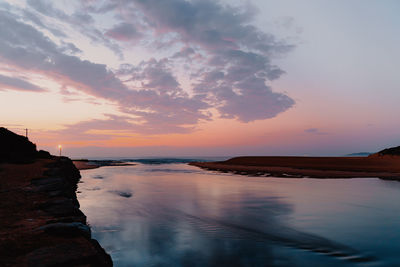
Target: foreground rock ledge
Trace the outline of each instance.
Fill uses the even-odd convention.
[[[96,240],[92,239],[90,229],[87,224],[86,217],[80,210],[76,195],[77,184],[80,178],[80,174],[70,159],[63,157],[52,157],[45,159],[37,159],[29,163],[0,163],[0,266],[112,266],[112,260]]]

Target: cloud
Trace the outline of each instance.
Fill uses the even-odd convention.
[[[52,33],[54,35],[58,37],[67,37],[65,33],[64,33],[60,30],[49,26],[44,23],[43,22],[36,14],[27,10],[22,10],[23,14],[22,18],[27,21],[31,21],[32,22],[41,28],[45,29]]]
[[[190,57],[191,56],[196,54],[194,49],[190,47],[186,47],[180,50],[180,51],[175,53],[172,57],[173,58],[186,58],[186,59]]]
[[[111,139],[116,132],[121,133],[129,134],[132,130],[133,124],[130,122],[131,118],[126,116],[119,116],[107,114],[105,119],[96,119],[84,121],[75,124],[65,125],[64,129],[61,130],[51,131],[52,134],[61,134],[69,140],[106,140]],[[99,131],[102,133],[89,133],[93,131]],[[108,130],[108,134],[103,132]]]
[[[205,94],[210,101],[216,104],[217,108],[220,112],[222,117],[229,118],[235,117],[244,122],[248,122],[254,120],[271,118],[288,109],[294,105],[294,100],[287,96],[281,93],[273,92],[270,86],[266,84],[268,80],[274,80],[280,77],[284,72],[276,66],[271,65],[267,57],[256,53],[237,50],[227,50],[222,53],[213,56],[209,66],[208,70],[197,73],[198,81],[195,85],[194,90],[200,94]]]
[[[127,23],[121,23],[117,25],[116,25],[111,29],[104,34],[114,39],[121,41],[129,41],[136,40],[142,37],[142,33],[141,35],[135,28],[134,25]]]
[[[321,132],[320,129],[316,128],[307,128],[309,129],[305,129],[304,132],[306,133],[320,135],[324,135],[329,134],[325,132]]]
[[[250,6],[237,8],[229,6],[224,6],[217,1],[203,0],[192,1],[178,0],[167,0],[163,1],[153,0],[135,0],[136,6],[142,9],[152,23],[151,24],[158,32],[173,31],[180,33],[182,41],[190,43],[194,42],[201,45],[204,48],[215,50],[216,49],[240,49],[241,47],[250,48],[265,53],[285,52],[293,46],[277,41],[275,37],[262,32],[255,27],[249,24],[254,15],[254,11]]]
[[[218,110],[220,117],[237,119],[243,122],[272,118],[292,107],[296,103],[288,95],[273,90],[269,82],[280,78],[285,72],[272,63],[275,58],[283,55],[295,47],[251,25],[255,12],[251,6],[235,7],[208,0],[145,0],[122,1],[105,3],[101,1],[81,1],[80,9],[73,5],[67,12],[57,7],[57,3],[43,0],[27,0],[28,6],[20,15],[10,11],[0,11],[0,45],[0,59],[2,63],[17,70],[36,73],[58,82],[62,88],[72,88],[94,97],[109,100],[126,116],[113,117],[109,116],[101,120],[90,120],[65,127],[85,134],[85,129],[98,129],[102,127],[118,128],[143,134],[180,133],[192,131],[200,121],[213,119],[210,111]],[[148,50],[158,55],[148,58],[137,64],[123,63],[119,69],[112,70],[109,66],[83,59],[84,53],[60,31],[45,24],[45,20],[56,21],[61,25],[68,25],[86,36],[96,45],[103,45],[122,57],[127,42],[131,45],[145,45]],[[57,39],[45,36],[50,31]],[[182,75],[187,75],[186,81],[182,82]]]
[[[198,97],[203,97],[205,102],[214,107],[226,118],[236,118],[244,122],[271,118],[288,109],[295,104],[294,100],[284,94],[272,91],[272,89],[267,83],[280,77],[285,72],[271,63],[271,59],[291,50],[294,46],[278,40],[272,35],[264,33],[249,24],[254,15],[254,10],[250,7],[242,9],[224,6],[217,1],[210,1],[206,0],[198,1],[170,0],[161,1],[151,0],[135,0],[136,6],[143,11],[149,21],[148,26],[160,35],[178,34],[177,40],[187,46],[173,55],[170,59],[185,58],[191,62],[197,58],[196,65],[202,65],[201,69],[192,74],[194,91]]]
[[[29,82],[19,78],[15,77],[11,77],[5,76],[0,74],[0,91],[6,89],[21,91],[43,92],[46,91],[46,90],[35,85]]]
[[[27,0],[28,6],[32,8],[37,12],[45,16],[53,18],[70,25],[75,28],[79,31],[84,35],[89,38],[96,44],[101,43],[107,47],[111,50],[121,59],[123,59],[123,53],[120,46],[110,40],[104,35],[102,31],[97,28],[94,24],[94,20],[91,15],[80,10],[78,10],[71,14],[68,14],[62,10],[55,7],[51,1],[39,0]]]
[[[193,130],[191,128],[167,125],[169,123],[164,121],[165,125],[155,125],[157,124],[147,122],[143,124],[139,123],[134,117],[109,114],[105,114],[105,119],[94,119],[83,121],[73,124],[64,125],[64,128],[60,130],[49,131],[45,131],[46,135],[59,136],[61,135],[64,139],[71,141],[92,141],[97,142],[103,140],[109,140],[115,137],[116,135],[120,137],[130,137],[134,133],[144,134],[148,135],[174,133],[187,133]],[[157,120],[162,121],[162,119],[157,118]]]
[[[0,12],[0,22],[8,27],[0,28],[0,57],[3,62],[21,69],[39,73],[57,81],[64,86],[69,86],[96,97],[104,98],[117,103],[122,111],[135,116],[142,122],[142,128],[146,131],[154,130],[156,132],[181,132],[193,127],[184,125],[195,125],[201,118],[208,118],[203,113],[202,109],[208,106],[198,98],[190,98],[179,86],[164,64],[153,60],[138,66],[135,75],[148,81],[138,90],[132,90],[103,65],[94,63],[63,53],[64,47],[59,47],[41,33],[31,26],[17,21],[8,13]]]
[[[66,53],[74,54],[78,54],[82,53],[82,50],[81,50],[74,45],[73,43],[61,41],[62,46],[61,47],[61,51],[62,51]]]

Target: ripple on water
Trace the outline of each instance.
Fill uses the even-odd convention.
[[[109,192],[120,196],[125,198],[129,198],[132,197],[132,193],[130,191],[114,190],[109,190],[111,191],[107,191]]]

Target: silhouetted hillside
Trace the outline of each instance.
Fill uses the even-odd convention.
[[[0,127],[0,162],[12,162],[17,163],[30,161],[34,159],[39,155],[36,149],[36,145],[31,142],[25,137],[14,133],[5,128]]]
[[[383,155],[387,155],[400,156],[400,146],[398,146],[396,147],[388,148],[381,151],[376,154]]]

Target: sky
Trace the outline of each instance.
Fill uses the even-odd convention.
[[[116,1],[86,0],[26,0],[0,1],[0,125],[23,135],[25,127],[29,129],[29,137],[38,147],[56,154],[60,143],[63,147],[63,154],[73,157],[207,156],[272,155],[340,155],[356,152],[375,152],[387,147],[400,145],[399,101],[400,23],[400,1],[344,0],[331,1],[319,0],[300,1],[292,0],[120,0]]]

